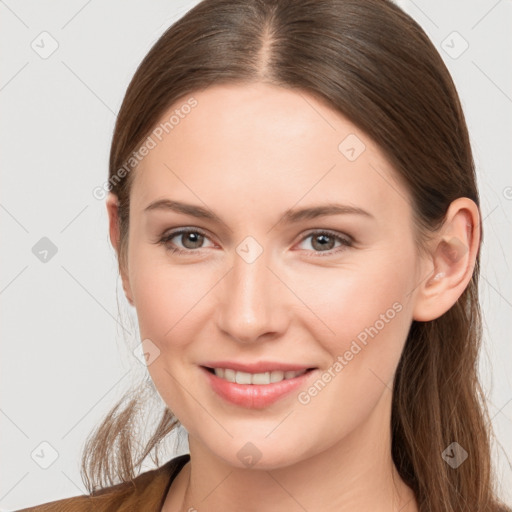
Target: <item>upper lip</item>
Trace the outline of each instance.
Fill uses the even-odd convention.
[[[244,363],[232,361],[218,361],[216,362],[206,362],[202,365],[209,368],[226,368],[249,373],[263,373],[273,371],[299,371],[314,368],[311,366],[297,364],[267,361],[261,361],[253,363]]]

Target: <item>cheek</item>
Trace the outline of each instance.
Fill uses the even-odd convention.
[[[329,333],[310,324],[309,329],[317,329],[316,340],[329,355],[327,366],[312,385],[297,396],[304,418],[321,417],[329,410],[330,425],[321,433],[328,439],[345,435],[359,426],[371,413],[385,394],[392,389],[393,379],[410,325],[412,310],[406,297],[409,290],[407,282],[397,280],[395,275],[376,283],[375,276],[358,274],[358,277],[331,282],[328,294],[324,294],[325,301],[313,304],[312,308],[334,333]]]
[[[130,283],[135,303],[140,329],[140,333],[143,338],[154,338],[161,341],[175,337],[174,341],[185,338],[182,331],[190,325],[189,321],[194,315],[194,310],[208,291],[214,286],[215,282],[211,273],[197,270],[194,265],[172,265],[166,258],[164,250],[155,251],[155,247],[147,248],[142,247],[133,249],[130,255]],[[175,336],[179,331],[181,336]],[[208,276],[212,278],[210,284]]]
[[[168,331],[172,329],[176,321],[176,317],[179,312],[180,306],[178,295],[175,290],[176,283],[168,282],[157,268],[150,272],[145,266],[144,268],[138,267],[135,279],[132,280],[132,288],[134,295],[136,308],[139,324],[141,337],[162,339]]]
[[[190,365],[188,347],[193,340],[198,338],[197,329],[203,322],[198,320],[197,315],[201,307],[201,299],[206,299],[205,294],[212,286],[205,282],[207,275],[194,269],[194,265],[172,265],[154,251],[146,251],[142,248],[133,251],[130,263],[131,273],[130,282],[134,297],[141,340],[149,339],[158,349],[158,356],[148,366],[148,371],[160,396],[176,415],[187,423],[189,408],[190,396],[186,391],[190,386],[179,385],[190,378],[190,370],[197,371]]]
[[[394,261],[383,254],[378,257],[368,258],[355,268],[330,270],[327,279],[320,270],[310,278],[303,278],[307,284],[303,289],[303,293],[312,308],[331,330],[331,338],[349,342],[357,337],[364,342],[366,330],[375,327],[380,331],[391,331],[389,327],[399,319],[407,316],[404,312],[409,306],[413,281],[411,277],[413,270],[407,261]]]
[[[311,321],[310,330],[315,329],[316,338],[330,356],[331,361],[340,363],[330,371],[337,375],[344,375],[344,379],[338,379],[338,385],[345,386],[348,381],[363,388],[374,384],[379,388],[392,381],[412,319],[412,306],[410,295],[413,284],[413,258],[396,256],[391,253],[388,257],[383,254],[365,262],[364,271],[360,267],[350,272],[336,271],[329,280],[329,286],[324,287],[322,293],[309,293],[309,305],[322,321],[322,327],[316,327]],[[313,290],[313,280],[310,287],[303,289],[306,296],[308,290]],[[361,396],[369,396],[367,393],[354,392]],[[316,287],[321,282],[317,274]]]

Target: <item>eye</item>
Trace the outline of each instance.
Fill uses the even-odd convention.
[[[164,245],[169,252],[180,254],[190,254],[195,252],[199,252],[198,249],[202,249],[201,245],[207,237],[203,231],[196,228],[181,228],[167,233],[158,240],[158,243]],[[181,242],[184,248],[176,247],[176,244],[172,240],[180,236],[182,237],[177,239],[182,241]]]
[[[314,256],[329,256],[345,250],[353,245],[353,241],[347,236],[342,236],[334,232],[323,230],[310,233],[301,240],[301,243],[310,238],[311,238],[311,245],[313,248]],[[339,241],[339,246],[334,250],[334,244]],[[327,254],[320,254],[325,253]]]
[[[197,228],[179,228],[163,235],[157,242],[162,245],[172,254],[179,254],[188,255],[199,252],[204,248],[203,244],[205,240],[209,240],[205,232]],[[310,238],[313,249],[314,256],[329,256],[344,250],[354,244],[350,237],[341,235],[327,230],[318,230],[310,233],[306,236],[302,238],[301,243]],[[177,247],[176,243],[171,240],[176,238],[181,241],[183,248]],[[337,248],[334,247],[337,241],[339,244]]]

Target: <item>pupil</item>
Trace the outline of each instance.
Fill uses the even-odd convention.
[[[319,242],[319,247],[316,247],[322,249],[326,249],[326,245],[330,245],[329,242],[331,242],[332,244],[333,238],[328,235],[323,234],[316,236],[314,239],[315,242]],[[332,247],[328,247],[327,249],[331,248]]]
[[[201,235],[197,233],[189,232],[191,233],[187,233],[184,235],[185,237],[183,245],[186,247],[191,248],[198,248],[193,244],[199,244],[200,245],[202,235]],[[186,243],[191,243],[193,247],[188,247]]]

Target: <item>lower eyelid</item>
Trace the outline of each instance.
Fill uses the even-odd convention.
[[[316,231],[306,235],[300,240],[299,244],[311,237],[318,236],[323,234],[333,238],[340,243],[340,245],[329,250],[321,251],[307,250],[307,252],[311,253],[315,256],[327,256],[335,254],[339,252],[347,249],[353,246],[353,241],[348,238],[334,233],[323,231]]]
[[[324,234],[333,238],[342,244],[336,248],[335,248],[324,251],[316,251],[312,250],[306,251],[318,256],[331,255],[352,246],[353,242],[350,238],[334,233],[319,230],[304,235],[298,243],[301,243],[311,237]],[[167,246],[174,237],[189,233],[196,233],[201,235],[206,239],[213,243],[208,235],[204,232],[198,229],[194,229],[181,229],[173,231],[160,237],[157,243]],[[196,249],[190,249],[173,246],[166,248],[174,253],[197,253],[209,247],[200,247]]]
[[[208,235],[200,230],[196,229],[181,229],[173,231],[160,237],[160,239],[156,242],[162,244],[165,246],[170,243],[171,240],[182,235],[192,233],[196,233],[202,236],[211,242],[211,241]],[[202,247],[195,249],[190,249],[178,247],[172,247],[173,252],[187,252],[191,253],[200,251],[208,247]]]

